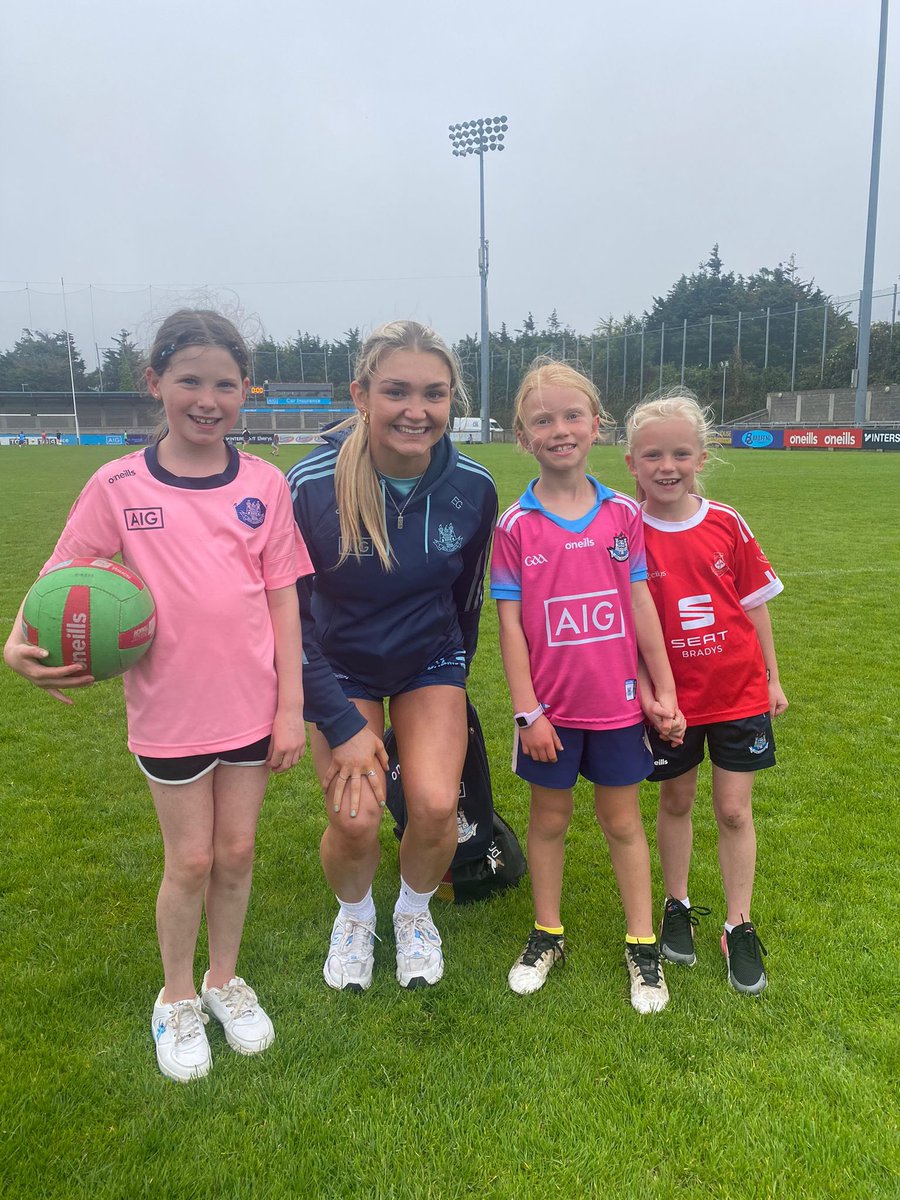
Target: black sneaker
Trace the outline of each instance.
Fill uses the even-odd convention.
[[[681,901],[667,897],[660,932],[660,953],[669,961],[693,967],[697,961],[694,946],[693,928],[699,924],[699,916],[710,916],[711,909],[697,906],[686,907]]]
[[[767,985],[767,979],[761,958],[768,953],[759,939],[755,928],[748,920],[735,926],[730,933],[723,933],[721,945],[727,961],[729,982],[736,991],[751,994],[759,994]]]

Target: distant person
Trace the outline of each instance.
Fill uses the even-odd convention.
[[[536,992],[566,952],[561,907],[566,834],[573,814],[573,789],[579,775],[592,782],[595,813],[607,843],[625,914],[624,959],[629,973],[631,1005],[638,1013],[659,1013],[669,1000],[653,926],[649,851],[639,809],[639,785],[654,769],[645,739],[642,701],[655,705],[653,711],[669,736],[677,736],[682,723],[658,618],[648,588],[640,509],[634,501],[608,488],[587,472],[588,457],[605,416],[593,383],[569,365],[538,358],[521,382],[515,402],[514,425],[520,444],[536,458],[541,474],[498,521],[491,572],[491,590],[498,607],[501,651],[515,715],[513,770],[531,786],[528,856],[536,919],[524,949],[508,973],[509,988],[520,995]],[[638,691],[638,654],[655,688],[656,701]]]
[[[48,442],[48,437],[46,431],[42,431],[40,437],[41,445],[47,446]]]
[[[156,909],[164,982],[152,1010],[151,1030],[160,1071],[183,1083],[208,1074],[212,1061],[205,1027],[211,1014],[223,1025],[227,1043],[242,1055],[264,1051],[274,1039],[273,1023],[236,968],[251,884],[256,827],[270,771],[282,773],[296,764],[303,752],[300,618],[295,580],[311,567],[294,522],[289,490],[279,470],[254,456],[243,456],[225,442],[248,391],[249,351],[232,323],[213,311],[179,310],[164,321],[151,348],[146,376],[151,394],[163,404],[167,424],[156,443],[120,459],[113,477],[105,466],[91,478],[77,500],[45,569],[69,558],[121,557],[150,586],[160,618],[153,647],[124,677],[129,746],[148,781],[163,837],[165,866]],[[59,689],[89,686],[94,680],[77,665],[50,668],[40,665],[46,651],[23,640],[21,609],[3,653],[8,665],[55,698],[71,704]],[[194,953],[205,908],[210,962],[197,995],[194,976]],[[135,531],[128,514],[164,514],[151,533]]]
[[[278,432],[273,432],[271,439],[271,452],[273,457],[277,457],[279,454],[279,448],[280,442]]]
[[[400,844],[400,889],[393,915],[397,980],[403,988],[436,985],[445,971],[442,941],[428,906],[456,851],[458,790],[468,742],[465,683],[476,649],[485,567],[497,505],[494,483],[484,467],[460,454],[447,433],[453,399],[464,396],[458,360],[435,332],[413,321],[395,321],[375,331],[362,346],[350,390],[356,415],[323,432],[324,442],[288,472],[296,519],[313,559],[316,575],[300,584],[304,634],[304,687],[314,763],[325,794],[328,825],[321,843],[322,869],[339,905],[323,970],[326,983],[334,989],[365,990],[372,981],[377,918],[371,888],[380,857],[379,833],[385,800],[385,698],[396,740],[409,819]]]
[[[56,439],[57,446],[62,445],[62,433],[58,430],[55,435]]]
[[[660,616],[681,706],[689,727],[678,747],[649,731],[656,765],[650,780],[660,782],[657,840],[667,897],[661,927],[661,953],[670,961],[691,966],[696,962],[693,929],[708,909],[691,905],[687,888],[692,845],[692,813],[705,743],[712,763],[712,803],[719,831],[719,859],[728,911],[721,940],[731,986],[741,993],[755,994],[766,988],[765,950],[749,917],[757,852],[751,800],[756,771],[776,764],[772,719],[785,711],[789,703],[781,687],[767,602],[784,589],[743,518],[733,509],[698,495],[698,476],[705,465],[712,425],[693,393],[678,388],[636,405],[627,419],[627,461],[642,503],[651,592]],[[696,637],[686,637],[685,630],[697,630]]]
[[[23,447],[27,445],[27,439],[24,431],[20,431],[17,440],[17,444],[19,447]]]
[[[241,438],[242,440],[242,449],[246,450],[251,442],[251,435],[249,429],[245,426],[242,430]]]

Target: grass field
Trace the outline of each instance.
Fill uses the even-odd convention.
[[[707,774],[702,774],[691,898],[714,909],[698,933],[699,965],[691,971],[668,968],[671,1007],[656,1018],[639,1018],[629,1007],[621,948],[623,923],[608,860],[584,784],[571,830],[564,901],[570,959],[533,998],[512,996],[504,978],[532,920],[528,884],[486,905],[454,909],[434,903],[447,954],[447,974],[436,990],[402,993],[394,981],[392,941],[379,944],[374,986],[363,996],[331,993],[320,976],[334,905],[321,876],[316,850],[325,819],[308,762],[271,785],[259,832],[257,870],[241,965],[276,1021],[277,1043],[256,1061],[233,1055],[213,1028],[214,1073],[202,1083],[180,1088],[157,1073],[149,1033],[150,1008],[161,982],[152,915],[162,850],[147,790],[127,750],[120,682],[97,685],[63,708],[4,669],[0,674],[0,832],[3,840],[0,1196],[132,1198],[345,1197],[452,1200],[457,1197],[887,1198],[900,1196],[898,1129],[898,661],[900,455],[723,452],[724,463],[706,477],[708,492],[742,510],[787,585],[771,606],[789,712],[778,722],[779,767],[759,777],[755,798],[760,849],[754,915],[769,953],[770,988],[757,1000],[730,992],[717,942],[723,912]],[[103,448],[0,450],[0,632],[5,640],[20,599],[42,565],[84,479],[113,454]],[[495,611],[487,602],[471,689],[489,740],[497,807],[525,837],[527,789],[509,772],[510,711],[498,655]],[[495,474],[503,508],[530,478],[530,459],[499,446],[471,449]],[[385,928],[398,881],[396,845],[386,821],[376,899]],[[630,491],[618,450],[595,449],[593,467],[602,480]],[[652,834],[655,789],[647,784],[641,799]],[[278,463],[285,470],[300,452],[287,446]]]

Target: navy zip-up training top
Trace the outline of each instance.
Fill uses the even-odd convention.
[[[430,465],[409,502],[395,492],[392,497],[403,511],[403,529],[396,529],[396,507],[384,493],[391,485],[382,479],[389,538],[395,558],[393,570],[385,571],[370,543],[357,561],[352,555],[337,569],[340,535],[334,481],[337,453],[349,430],[324,433],[325,444],[288,470],[295,517],[315,569],[315,575],[298,581],[303,635],[304,718],[316,724],[333,748],[351,737],[366,725],[357,708],[346,698],[334,673],[348,674],[378,695],[393,696],[437,659],[464,653],[467,669],[475,653],[485,571],[497,508],[497,492],[488,470],[459,452],[446,434],[433,448]]]

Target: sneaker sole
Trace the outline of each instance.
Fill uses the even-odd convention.
[[[730,964],[730,959],[723,939],[721,946],[722,951],[726,964],[728,981],[733,990],[741,994],[752,995],[757,995],[766,989],[768,983],[767,976],[764,971],[760,979],[756,984],[750,985],[741,984],[732,974]]]
[[[323,970],[323,977],[328,987],[333,990],[351,992],[355,994],[361,994],[371,986],[371,978],[365,983],[356,981],[352,981],[342,984],[335,983],[330,980],[327,974]]]
[[[203,1067],[192,1068],[189,1073],[182,1075],[177,1075],[164,1068],[157,1056],[157,1064],[161,1075],[169,1081],[181,1084],[187,1084],[206,1077],[210,1073],[212,1066],[211,1060]]]
[[[696,966],[697,962],[696,952],[689,957],[672,949],[665,945],[660,945],[660,955],[669,962],[690,967]]]
[[[434,979],[430,979],[425,975],[416,975],[404,981],[399,970],[396,974],[397,980],[401,987],[407,990],[413,990],[435,986],[443,978],[443,964],[440,970]]]

